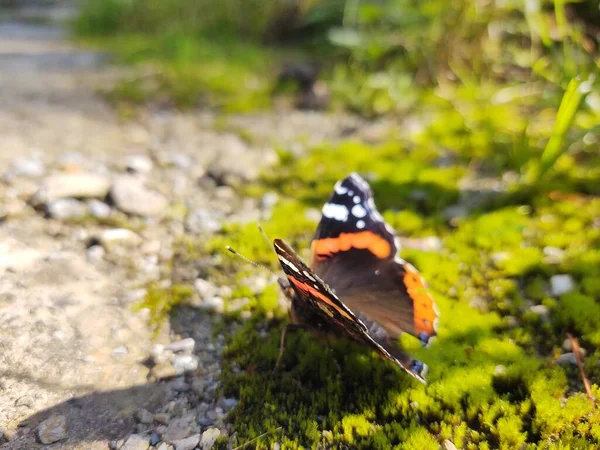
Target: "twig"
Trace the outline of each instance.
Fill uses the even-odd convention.
[[[582,360],[581,355],[581,349],[577,341],[570,333],[566,333],[571,343],[573,351],[575,355],[577,365],[580,371],[581,376],[586,392],[588,398],[592,401],[594,400],[591,391],[590,383],[585,374]]]
[[[281,430],[282,428],[281,426],[277,428],[272,432],[267,431],[263,433],[258,436],[239,446],[234,448],[233,450],[239,450],[246,447],[250,444],[259,439],[271,433],[275,433]]]

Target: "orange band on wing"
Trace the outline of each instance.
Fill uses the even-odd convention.
[[[414,315],[414,325],[416,334],[426,333],[429,337],[436,334],[434,322],[437,318],[434,302],[432,298],[427,291],[422,278],[414,267],[406,263],[405,268],[406,272],[404,276],[404,282],[407,288],[407,291],[413,301]]]
[[[313,287],[294,278],[288,275],[288,278],[292,284],[293,284],[300,290],[308,293],[322,301],[341,314],[347,318],[351,320],[356,320],[351,316],[343,309],[330,300],[331,299]]]
[[[370,231],[364,231],[355,233],[341,233],[338,237],[332,238],[326,238],[313,241],[311,245],[314,257],[319,259],[319,255],[323,255],[330,256],[338,252],[350,250],[351,248],[360,249],[367,249],[378,258],[385,259],[391,255],[391,246],[389,242],[382,237]]]

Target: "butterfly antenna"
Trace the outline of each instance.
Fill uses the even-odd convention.
[[[263,237],[270,247],[272,246],[272,241],[268,236],[260,224],[258,224],[258,228],[261,233]]]
[[[249,264],[250,264],[255,267],[264,269],[268,271],[279,278],[277,274],[267,267],[254,261],[247,257],[241,254],[229,246],[226,246],[226,249],[240,259]]]

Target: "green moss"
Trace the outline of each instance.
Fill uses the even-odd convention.
[[[149,324],[158,332],[160,327],[167,318],[173,308],[185,302],[191,298],[194,292],[193,287],[185,285],[176,284],[168,287],[162,287],[156,284],[150,284],[147,288],[146,294],[142,300],[135,304],[133,308],[137,311],[147,308],[150,312]]]

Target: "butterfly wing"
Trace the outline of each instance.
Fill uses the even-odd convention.
[[[400,247],[393,230],[377,211],[370,185],[356,173],[336,183],[333,193],[323,208],[323,214],[312,243],[313,260],[312,265],[314,271],[326,281],[350,309],[363,315],[381,325],[392,340],[404,332],[414,335],[425,345],[436,333],[438,314],[434,301],[427,291],[424,281],[414,267],[396,256]]]
[[[385,338],[378,340],[377,336],[372,337],[367,327],[331,290],[328,285],[309,268],[284,241],[277,239],[273,243],[282,268],[288,279],[296,295],[292,300],[292,321],[316,330],[348,338],[372,348],[383,358],[394,362],[412,376],[425,383],[424,375],[427,371],[427,366],[421,362],[398,350],[395,354],[386,348],[387,342]]]

